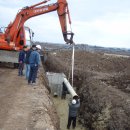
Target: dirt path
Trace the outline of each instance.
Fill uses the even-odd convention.
[[[53,120],[56,116],[55,115],[55,111],[54,106],[50,98],[47,90],[38,78],[38,85],[34,87],[28,85],[26,79],[25,81],[25,77],[21,77],[17,76],[17,70],[9,69],[5,69],[0,68],[0,117],[0,130],[49,130],[57,130],[56,125],[58,121],[56,122],[57,119],[55,119],[55,124]]]
[[[70,100],[70,96],[68,95],[65,101],[64,98],[62,101],[61,98],[53,98],[55,106],[58,106],[56,108],[59,116],[60,118],[60,126],[61,130],[67,130],[66,125],[67,127],[68,115],[68,104]],[[85,130],[80,124],[79,125],[77,121],[77,125],[75,129],[76,130]],[[72,129],[71,127],[70,130]]]

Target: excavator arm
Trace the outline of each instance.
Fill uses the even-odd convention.
[[[54,11],[58,11],[57,12],[59,19],[64,40],[68,45],[68,43],[72,44],[73,42],[73,35],[75,35],[71,32],[68,32],[67,29],[67,23],[66,18],[68,14],[69,22],[70,24],[71,22],[69,12],[68,5],[66,0],[59,0],[55,3],[46,5],[44,4],[50,0],[46,0],[44,1],[39,3],[31,6],[29,7],[25,7],[19,11],[13,23],[9,24],[9,25],[6,30],[5,33],[5,39],[8,39],[13,42],[16,43],[16,46],[20,46],[17,40],[17,38],[21,31],[22,33],[23,31],[23,27],[25,22],[29,19],[33,17],[47,13]]]

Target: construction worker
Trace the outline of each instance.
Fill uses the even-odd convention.
[[[23,76],[23,72],[25,59],[26,52],[27,46],[22,47],[24,48],[19,52],[18,62],[19,62],[18,72],[18,76]]]
[[[67,129],[71,129],[70,128],[72,122],[72,126],[74,130],[76,126],[76,122],[77,112],[80,106],[80,100],[79,99],[75,100],[77,99],[73,99],[71,103],[69,105],[69,111],[68,120]]]
[[[40,65],[40,61],[41,61],[39,52],[41,51],[41,46],[40,45],[36,45],[36,47],[34,47],[33,46],[32,51],[29,58],[30,70],[30,72],[28,80],[28,84],[34,84],[35,85],[36,84],[36,80],[38,69],[38,68]]]
[[[62,90],[62,94],[61,99],[66,99],[66,95],[68,92],[68,90],[64,82],[61,84],[63,85]]]
[[[32,51],[32,48],[35,47],[36,47],[36,45],[32,45],[31,49],[29,45],[27,48],[25,61],[26,67],[26,74],[25,72],[26,76],[26,78],[28,81],[30,70],[29,58]]]

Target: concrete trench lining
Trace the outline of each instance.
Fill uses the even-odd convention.
[[[62,96],[63,85],[63,81],[68,91],[72,97],[73,98],[78,98],[78,96],[74,89],[69,82],[66,77],[64,73],[59,73],[47,72],[46,75],[48,79],[50,88],[51,90],[51,92],[53,95],[56,94],[60,97]]]

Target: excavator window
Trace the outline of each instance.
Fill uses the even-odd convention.
[[[1,29],[0,27],[0,33],[3,33]]]

